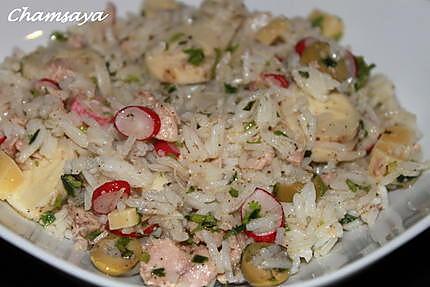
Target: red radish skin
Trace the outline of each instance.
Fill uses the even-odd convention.
[[[144,228],[143,232],[145,235],[149,235],[153,233],[155,230],[155,229],[159,227],[159,225],[157,224],[152,224]]]
[[[119,180],[107,182],[95,189],[93,193],[92,200],[92,208],[95,213],[100,214],[107,214],[114,210],[118,202],[122,195],[126,195],[126,196],[130,195],[131,189],[130,184],[126,181]],[[122,189],[123,193],[120,192]]]
[[[134,136],[138,140],[144,140],[149,139],[157,135],[160,130],[161,125],[161,121],[159,115],[153,110],[147,107],[143,106],[127,106],[116,113],[114,120],[114,125],[118,132],[125,136]]]
[[[266,81],[268,81],[272,82],[276,85],[285,89],[289,87],[289,83],[285,76],[281,74],[269,73],[262,74],[262,76]]]
[[[279,221],[278,227],[285,227],[285,221],[284,214],[282,206],[272,195],[272,194],[261,188],[256,188],[253,194],[251,194],[248,198],[243,204],[241,208],[241,216],[242,222],[245,215],[246,208],[249,202],[254,201],[254,200],[260,203],[262,207],[263,213],[265,210],[270,213],[279,213],[280,219],[280,223]],[[266,242],[271,243],[275,241],[277,230],[275,230],[264,233],[257,234],[251,231],[245,230],[245,234],[249,237],[254,239],[257,242]]]
[[[316,39],[312,37],[307,37],[305,38],[304,38],[298,42],[297,43],[295,46],[295,50],[297,54],[301,56],[306,48],[312,43],[316,41]]]
[[[140,238],[144,235],[136,232],[128,233],[127,234],[122,232],[121,229],[115,230],[110,230],[107,225],[106,227],[109,232],[119,237],[136,238]]]
[[[53,88],[57,90],[62,90],[58,82],[54,80],[47,78],[42,78],[36,82],[36,86],[41,87],[49,87]]]
[[[6,141],[7,137],[5,136],[0,136],[0,145],[4,143]]]
[[[166,141],[160,140],[154,140],[153,145],[156,152],[159,156],[169,156],[171,155],[176,157],[177,159],[180,155],[180,151],[179,150],[174,143],[170,143]]]
[[[78,99],[74,99],[71,105],[71,110],[80,116],[84,116],[89,117],[95,120],[99,125],[104,126],[108,125],[112,123],[112,118],[110,117],[103,117],[92,111],[83,105]]]

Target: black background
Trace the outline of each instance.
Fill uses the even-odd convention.
[[[343,281],[336,284],[335,286],[358,286],[362,287],[373,286],[430,286],[430,229],[417,237],[376,263]],[[0,286],[47,286],[70,287],[93,287],[93,285],[86,283],[68,275],[34,258],[1,239],[0,240]]]

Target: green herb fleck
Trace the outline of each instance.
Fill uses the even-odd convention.
[[[230,179],[229,178],[228,185],[229,185],[236,181],[238,178],[238,174],[236,170]]]
[[[122,257],[127,259],[131,257],[134,254],[133,251],[129,250],[126,246],[130,243],[131,239],[127,237],[121,237],[120,239],[119,237],[115,243],[115,247],[120,251]]]
[[[136,75],[131,75],[133,74],[129,75],[123,80],[123,81],[128,84],[134,83],[138,83],[140,80],[138,76]]]
[[[80,175],[69,174],[65,174],[61,176],[61,180],[66,191],[69,196],[75,196],[76,192],[82,189],[83,185],[83,182]]]
[[[236,44],[232,44],[230,45],[226,48],[226,52],[234,53],[239,47],[239,45],[237,42]]]
[[[325,66],[329,67],[333,67],[333,68],[337,66],[337,63],[335,59],[334,61],[334,59],[330,57],[327,57],[323,59],[322,58],[322,62]]]
[[[62,206],[64,202],[64,199],[62,195],[60,193],[56,198],[54,203],[53,210],[57,210],[61,209]]]
[[[156,268],[152,270],[151,273],[153,275],[159,277],[163,277],[167,274],[165,274],[165,269],[163,268]]]
[[[237,93],[238,89],[238,88],[227,83],[224,83],[224,87],[225,93],[229,94],[233,94]]]
[[[322,16],[319,16],[312,20],[311,23],[312,27],[321,27],[322,23],[324,19],[324,16],[320,15]]]
[[[263,141],[259,138],[253,141],[249,141],[249,140],[245,142],[248,144],[261,144],[262,142]]]
[[[190,186],[186,192],[187,194],[190,193],[195,192],[196,191],[196,187],[194,186]]]
[[[191,65],[197,66],[201,64],[204,61],[205,57],[203,50],[199,48],[190,48],[188,49],[184,49],[183,52],[188,55],[188,63],[193,64]]]
[[[148,263],[150,259],[151,258],[149,253],[145,251],[144,250],[140,256],[139,260],[145,263]]]
[[[363,57],[359,56],[354,58],[357,66],[357,73],[358,73],[355,85],[354,84],[355,90],[358,90],[362,88],[367,83],[371,70],[376,67],[376,65],[372,63],[373,64],[368,65],[365,61]]]
[[[30,145],[36,140],[39,133],[40,133],[40,129],[39,128],[36,132],[29,137],[29,143]]]
[[[194,263],[203,264],[207,261],[208,261],[208,257],[196,254],[196,255],[193,256],[191,261]]]
[[[57,31],[55,31],[51,33],[50,38],[52,40],[60,42],[64,42],[68,40],[68,38],[64,33]]]
[[[174,34],[169,38],[168,43],[173,43],[179,41],[183,36],[184,38],[185,34],[181,32],[179,32]]]
[[[52,211],[48,211],[44,213],[43,213],[40,217],[39,221],[41,225],[45,227],[53,223],[56,219],[56,218],[53,212]]]
[[[390,191],[398,189],[401,189],[408,188],[413,185],[420,175],[416,176],[409,176],[401,175],[397,177],[395,181],[387,185],[387,189]]]
[[[100,235],[103,232],[99,230],[95,230],[90,232],[84,237],[88,240],[92,241]]]
[[[254,127],[256,126],[256,125],[255,121],[250,121],[252,122],[246,122],[242,125],[244,125],[244,131],[248,131]]]
[[[313,183],[315,187],[316,192],[318,197],[322,197],[328,190],[328,188],[327,186],[319,175],[315,175],[312,180]]]
[[[217,221],[215,217],[211,214],[204,215],[195,213],[191,213],[191,214],[185,216],[186,219],[190,221],[198,224],[197,230],[205,229],[210,230],[214,230],[214,229],[217,225]]]
[[[339,221],[342,225],[350,223],[356,220],[359,217],[356,217],[347,213],[343,218],[339,220]]]
[[[363,186],[365,185],[360,185],[356,183],[355,183],[351,180],[350,179],[346,179],[346,184],[350,190],[350,191],[355,192],[357,192],[359,190],[363,190],[367,192],[370,190],[371,186],[369,185]]]
[[[247,210],[243,219],[243,224],[248,224],[252,219],[256,219],[260,217],[261,208],[261,204],[259,202],[255,201],[252,201],[248,203],[248,210]]]
[[[237,189],[231,188],[229,189],[229,193],[232,197],[237,198],[239,194],[239,191]]]
[[[254,105],[256,101],[255,100],[253,101],[248,102],[246,106],[242,109],[245,111],[250,111]]]
[[[225,233],[223,238],[226,239],[231,236],[235,236],[244,231],[246,226],[245,224],[241,224],[234,227],[230,230]]]
[[[274,135],[279,136],[281,136],[288,137],[286,133],[282,131],[278,130],[276,130],[275,132],[274,130]]]
[[[299,70],[298,72],[301,77],[307,79],[311,76],[310,75],[309,72],[305,71],[303,71]]]

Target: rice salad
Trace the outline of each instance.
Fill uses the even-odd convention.
[[[76,248],[88,249],[90,260],[99,271],[112,276],[141,276],[143,284],[151,286],[204,286],[246,282],[253,286],[277,286],[300,270],[300,265],[327,254],[342,239],[343,234],[360,226],[373,224],[381,210],[388,207],[388,191],[410,187],[430,163],[422,162],[415,116],[401,107],[396,97],[393,83],[383,75],[370,73],[375,66],[339,43],[344,31],[342,19],[317,9],[306,17],[289,18],[247,9],[241,0],[204,0],[200,7],[193,7],[171,0],[145,0],[141,10],[122,19],[117,17],[114,5],[108,3],[106,11],[110,16],[102,22],[71,27],[67,32],[53,32],[49,44],[28,54],[17,50],[0,65],[0,199],[7,201],[20,215],[37,222],[56,237],[74,240]]]

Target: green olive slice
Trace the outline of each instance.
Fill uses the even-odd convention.
[[[119,276],[123,275],[129,271],[138,263],[142,253],[141,245],[139,241],[135,239],[131,239],[126,246],[126,249],[130,251],[127,257],[123,257],[123,256],[116,246],[116,243],[119,238],[117,237],[108,237],[101,240],[91,249],[90,253],[90,257],[91,261],[97,269],[106,274],[113,276]]]
[[[251,286],[258,287],[265,287],[276,286],[284,282],[288,279],[289,275],[289,269],[270,268],[272,269],[264,269],[254,265],[253,261],[253,257],[257,255],[261,249],[266,248],[273,245],[277,245],[272,243],[256,242],[248,245],[244,250],[242,254],[241,263],[241,270],[244,277],[248,282]],[[278,245],[282,250],[286,249],[285,247]]]
[[[301,190],[304,186],[305,185],[299,182],[296,182],[291,184],[276,183],[273,190],[273,194],[278,201],[283,202],[292,202],[293,200],[294,195]]]
[[[330,74],[333,78],[341,82],[346,80],[351,77],[347,64],[344,58],[338,59],[333,59],[330,45],[327,42],[318,41],[311,44],[305,48],[302,55],[301,54],[300,63],[303,65],[314,65],[319,70],[324,73]]]

